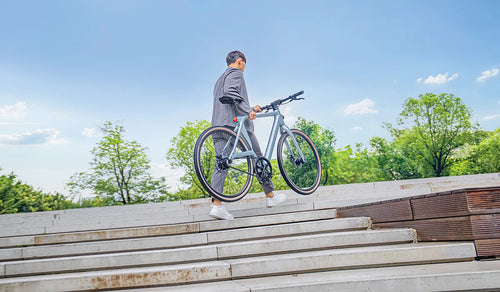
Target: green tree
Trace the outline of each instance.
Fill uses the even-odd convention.
[[[463,104],[461,99],[451,94],[444,93],[439,95],[428,93],[417,98],[410,98],[405,101],[402,111],[398,120],[398,124],[399,128],[394,127],[390,124],[387,125],[395,143],[400,149],[404,149],[407,155],[407,159],[412,159],[423,168],[413,172],[421,172],[423,176],[438,176],[446,175],[452,161],[451,156],[456,150],[473,140],[473,133],[476,128],[471,122],[472,115],[470,109]]]
[[[75,195],[81,194],[83,190],[90,190],[103,199],[105,205],[125,204],[150,202],[158,200],[160,196],[164,196],[168,194],[165,182],[165,178],[153,179],[149,172],[150,166],[150,162],[146,154],[147,149],[135,141],[128,141],[124,139],[124,127],[118,124],[114,124],[108,121],[104,125],[101,129],[103,136],[96,146],[92,150],[93,159],[90,163],[90,170],[78,173],[72,176],[68,185],[70,192]]]
[[[25,184],[18,180],[15,174],[12,173],[8,175],[0,175],[0,214],[24,212],[30,212],[43,211],[58,210],[78,207],[79,205],[73,202],[65,196],[58,193],[54,194],[46,194],[39,190],[35,190],[32,186]]]
[[[461,150],[456,156],[456,161],[451,168],[451,174],[453,175],[476,174],[500,172],[500,128],[498,128],[493,132],[486,132],[480,131],[479,136],[484,138],[477,143],[467,145],[461,149]]]
[[[334,153],[330,169],[331,174],[329,179],[328,184],[333,185],[339,184],[362,183],[366,182],[379,181],[381,176],[381,172],[377,167],[377,159],[360,143],[356,144],[354,150],[349,144],[343,149],[339,149]]]
[[[179,168],[183,170],[185,174],[181,177],[181,181],[187,188],[179,190],[176,199],[183,199],[207,197],[208,193],[201,185],[194,169],[193,156],[193,150],[198,138],[204,130],[210,127],[210,123],[205,120],[193,122],[188,121],[185,126],[181,128],[179,132],[171,141],[171,147],[166,156],[169,161],[171,166],[175,168]]]
[[[333,157],[336,140],[334,132],[331,130],[323,128],[318,124],[312,121],[308,121],[303,118],[299,117],[298,121],[295,123],[294,127],[304,132],[313,142],[318,152],[320,159],[322,167],[322,185],[326,185],[329,179],[330,173],[330,169],[333,165],[334,155]]]
[[[373,150],[372,156],[377,162],[376,169],[380,171],[378,179],[379,181],[390,180],[396,180],[417,178],[421,177],[420,171],[420,167],[414,160],[407,158],[412,155],[408,148],[403,147],[396,142],[392,143],[387,142],[384,138],[378,137],[374,137],[370,139],[370,146]]]

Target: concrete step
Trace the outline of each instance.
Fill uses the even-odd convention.
[[[183,210],[182,210],[169,217],[165,215],[162,217],[156,218],[152,216],[147,218],[127,217],[118,216],[114,217],[107,216],[103,217],[95,217],[94,219],[82,220],[77,218],[67,219],[56,219],[49,222],[41,221],[38,223],[24,223],[20,226],[26,225],[28,228],[20,228],[17,226],[12,226],[3,228],[1,234],[2,237],[6,237],[43,234],[93,230],[98,230],[145,226],[175,224],[179,223],[194,222],[194,216]]]
[[[45,220],[64,219],[80,218],[85,219],[90,217],[111,216],[119,216],[125,214],[144,214],[165,213],[170,210],[184,210],[183,201],[173,201],[171,202],[127,205],[111,206],[91,208],[83,208],[38,212],[7,214],[1,215],[0,226],[11,224],[34,223]]]
[[[304,203],[298,204],[296,200],[291,200],[285,205],[281,205],[277,207],[270,208],[266,208],[264,203],[256,203],[235,206],[231,206],[231,204],[226,204],[226,209],[231,213],[237,218],[251,217],[268,215],[277,214],[290,213],[312,211],[316,210],[313,202]],[[208,215],[210,208],[209,204],[207,206],[190,210],[190,214],[193,214],[195,221],[201,221],[212,220],[212,218]]]
[[[189,223],[204,221],[213,221],[214,219],[209,216],[210,206],[208,199],[203,199],[203,207],[195,208],[183,209],[172,211],[166,211],[162,214],[150,215],[142,212],[140,216],[133,213],[127,216],[126,211],[114,217],[112,213],[105,216],[97,215],[84,220],[79,217],[64,217],[56,216],[56,218],[34,218],[35,222],[28,221],[17,224],[7,224],[1,228],[0,239],[4,237],[15,237],[33,235],[76,232],[81,231],[91,231],[111,229],[118,229],[162,225]],[[265,201],[257,203],[226,204],[227,208],[236,218],[251,217],[278,214],[311,211],[315,210],[313,202],[302,203],[298,204],[297,199],[288,200],[285,205],[272,208],[265,208]],[[19,224],[24,228],[19,228]],[[2,214],[0,220],[3,220]]]
[[[43,212],[26,213],[3,215],[0,216],[0,228],[7,230],[16,225],[24,225],[32,228],[39,227],[37,228],[79,224],[114,223],[119,222],[123,224],[127,222],[132,224],[136,221],[158,220],[172,218],[189,216],[188,211],[179,203],[166,208],[164,203],[152,204],[145,204],[135,205],[132,209],[132,205],[107,207],[74,209]],[[46,232],[51,231],[49,228]]]
[[[196,292],[200,291],[209,292],[225,292],[229,291],[240,292],[258,291],[263,292],[302,292],[333,291],[345,292],[360,291],[398,291],[415,292],[438,291],[497,291],[500,286],[500,260],[494,261],[478,261],[404,266],[332,271],[246,279],[168,287],[132,289],[125,290],[131,292],[154,292],[161,291]]]
[[[297,252],[333,248],[387,244],[407,243],[416,241],[416,232],[411,229],[396,229],[392,230],[374,230],[328,233],[300,236],[292,236],[280,238],[219,244],[197,247],[179,248],[147,251],[119,253],[73,257],[52,258],[48,259],[4,262],[5,276],[10,277],[34,274],[47,274],[52,273],[130,267],[172,264],[187,262],[218,260],[224,259],[255,256],[259,255]]]
[[[204,245],[216,243],[274,237],[337,231],[368,229],[371,225],[371,220],[366,217],[359,217],[358,218],[330,219],[312,221],[280,224],[265,226],[234,229],[196,233],[191,234],[125,239],[50,245],[25,247],[18,248],[0,249],[0,261],[56,257],[76,255],[95,254],[140,250],[146,250],[168,248],[182,247]],[[229,224],[224,221],[216,221],[224,225]]]
[[[84,213],[71,213],[68,210],[62,210],[61,213],[49,214],[42,214],[46,216],[31,217],[25,218],[19,222],[10,222],[13,220],[2,220],[0,223],[0,227],[9,227],[16,224],[28,224],[34,227],[41,227],[49,225],[64,225],[70,222],[75,223],[79,223],[92,224],[101,222],[115,222],[113,221],[129,222],[135,220],[142,220],[161,219],[166,218],[188,216],[188,210],[183,209],[182,206],[178,206],[177,209],[160,209],[152,210],[145,205],[144,209],[137,208],[134,212],[125,213],[129,210],[125,209],[120,212],[116,211],[112,213],[96,212],[91,212],[87,215]]]
[[[92,241],[147,237],[173,235],[209,231],[248,227],[310,221],[316,220],[331,219],[335,218],[337,214],[335,209],[328,209],[326,210],[278,214],[243,218],[238,218],[234,220],[223,221],[219,220],[214,220],[199,222],[159,226],[152,226],[133,228],[127,228],[79,232],[58,233],[54,234],[25,236],[11,237],[0,238],[0,248],[22,246],[29,246]]]
[[[422,243],[418,244],[388,245],[332,250],[328,250],[258,257],[228,260],[231,265],[232,278],[243,278],[300,272],[329,269],[342,269],[366,266],[366,267],[381,266],[390,264],[393,265],[473,260],[476,256],[475,247],[473,243]]]
[[[326,250],[287,254],[272,255],[250,258],[161,266],[62,274],[0,279],[0,291],[71,291],[117,288],[140,287],[155,285],[170,285],[256,277],[263,275],[302,273],[312,271],[385,266],[390,264],[395,265],[421,264],[425,263],[469,260],[475,258],[475,249],[473,243],[443,243],[439,244],[411,244],[361,247],[355,248]]]

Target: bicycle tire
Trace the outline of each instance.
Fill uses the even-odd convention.
[[[321,164],[318,152],[310,138],[303,132],[293,128],[291,131],[295,138],[300,149],[305,157],[305,161],[302,160],[296,146],[290,136],[288,132],[283,132],[278,143],[277,156],[278,165],[283,178],[288,185],[296,192],[303,195],[308,195],[313,193],[318,188],[321,178]]]
[[[222,201],[229,202],[237,201],[244,197],[248,192],[252,184],[254,167],[253,160],[250,156],[229,162],[220,156],[227,157],[231,152],[237,137],[235,132],[225,127],[216,126],[207,129],[201,134],[197,140],[194,151],[194,167],[198,178],[204,189],[212,196]],[[237,146],[237,152],[248,151],[249,147],[240,136]],[[221,152],[216,154],[216,149]],[[230,141],[234,141],[232,145]]]

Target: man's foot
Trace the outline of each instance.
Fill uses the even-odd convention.
[[[272,198],[267,198],[266,201],[266,206],[269,208],[274,207],[284,202],[287,198],[287,197],[285,194],[281,193],[277,194],[274,194],[274,197]]]
[[[223,206],[218,206],[214,205],[211,210],[209,214],[210,217],[223,220],[233,220],[234,218],[234,216],[227,211]]]

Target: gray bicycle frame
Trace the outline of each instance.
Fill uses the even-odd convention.
[[[306,161],[304,156],[291,130],[285,123],[282,115],[278,108],[270,112],[258,114],[257,113],[256,118],[274,117],[273,124],[267,145],[264,157],[270,162],[271,158],[278,134],[278,129],[280,132],[287,132],[291,138],[299,153],[302,161]],[[250,150],[238,153],[236,153],[237,143],[235,143],[231,152],[228,158],[231,159],[241,159],[250,156],[254,159],[258,158],[258,157],[252,148],[252,144],[245,126],[245,122],[250,117],[246,116],[239,116],[237,119],[236,126],[234,130],[237,134],[236,141],[239,141],[240,137],[244,139],[250,147]],[[285,144],[290,152],[288,153],[293,153],[288,142],[285,139]],[[230,145],[229,140],[224,149]]]

